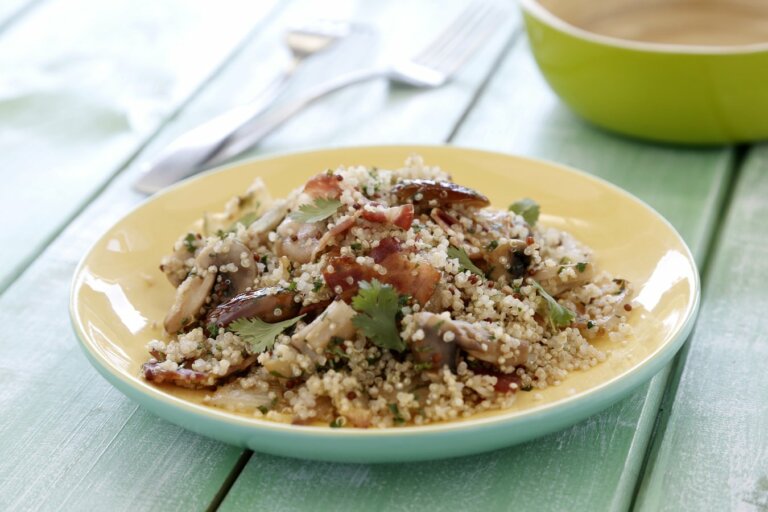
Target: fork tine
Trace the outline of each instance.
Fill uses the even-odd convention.
[[[427,60],[434,58],[436,53],[442,51],[467,25],[471,21],[480,14],[486,5],[482,2],[473,2],[462,11],[448,27],[443,30],[428,46],[423,49],[411,59],[415,62]]]
[[[458,37],[457,35],[453,43],[437,56],[420,64],[440,71],[449,76],[461,66],[493,35],[503,22],[503,18],[496,9],[490,9],[478,20]]]
[[[470,5],[467,10],[458,17],[459,25],[453,25],[447,30],[442,33],[434,48],[429,53],[423,52],[415,57],[414,61],[427,62],[435,62],[440,60],[442,56],[453,49],[456,45],[461,43],[467,35],[472,35],[476,25],[484,19],[488,12],[489,6],[486,2],[480,1]],[[469,15],[464,16],[465,12]],[[471,13],[467,12],[472,9]]]

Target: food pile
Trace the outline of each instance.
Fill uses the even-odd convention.
[[[600,335],[619,342],[632,333],[625,317],[631,309],[630,283],[596,270],[589,250],[565,232],[538,226],[539,205],[527,198],[502,209],[493,209],[484,194],[452,182],[448,174],[413,157],[399,170],[344,166],[318,174],[283,199],[272,200],[260,178],[242,195],[229,200],[223,212],[206,215],[174,244],[174,253],[164,258],[160,267],[176,290],[176,298],[163,323],[168,336],[147,345],[152,358],[143,366],[143,377],[154,383],[209,389],[207,404],[280,422],[338,427],[389,427],[452,420],[512,405],[517,394],[560,384],[571,371],[590,369],[607,357],[589,342]]]

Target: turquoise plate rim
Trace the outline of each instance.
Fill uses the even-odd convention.
[[[672,338],[645,362],[585,392],[506,417],[501,415],[462,421],[387,429],[339,429],[316,426],[297,426],[247,418],[216,409],[188,402],[167,394],[144,382],[138,384],[116,370],[86,342],[87,334],[77,308],[77,290],[88,257],[110,231],[111,225],[91,246],[78,263],[71,283],[69,308],[71,324],[81,348],[89,361],[106,380],[128,397],[160,417],[194,432],[231,444],[266,453],[303,459],[339,462],[374,463],[430,460],[480,453],[521,443],[569,426],[607,408],[653,377],[671,360],[691,333],[699,310],[701,293],[700,278],[696,264],[692,265],[693,276],[692,299],[686,310],[686,319]],[[229,171],[251,163],[295,155],[328,151],[397,149],[411,153],[437,149],[451,151],[482,153],[518,159],[556,167],[562,170],[596,182],[645,207],[673,232],[681,242],[689,262],[696,262],[689,248],[672,224],[648,204],[625,190],[603,179],[567,165],[524,156],[450,145],[394,145],[387,145],[322,148],[276,153],[240,161],[205,172],[178,183],[143,201],[112,225],[120,223],[147,204],[193,181],[215,174]]]

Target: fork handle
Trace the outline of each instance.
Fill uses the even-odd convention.
[[[212,167],[223,163],[249,149],[295,115],[314,102],[332,93],[348,86],[389,75],[389,68],[383,67],[373,67],[346,73],[320,84],[303,95],[276,107],[246,122],[231,135],[221,149],[220,149],[206,161],[206,167]]]

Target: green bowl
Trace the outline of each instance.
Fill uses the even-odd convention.
[[[752,141],[768,138],[768,28],[760,22],[768,17],[768,3],[763,0],[721,0],[706,4],[669,0],[662,2],[645,2],[637,0],[520,0],[533,54],[546,80],[562,100],[579,115],[600,127],[627,135],[657,141],[691,144],[717,144]]]

